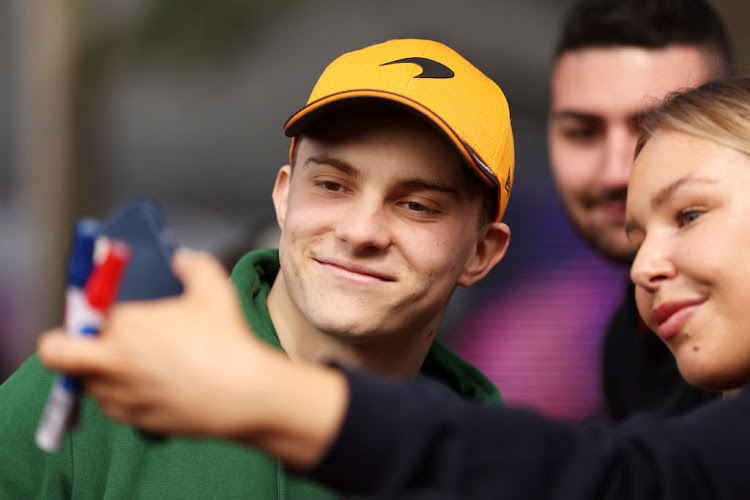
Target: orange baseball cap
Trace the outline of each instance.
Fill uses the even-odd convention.
[[[286,136],[295,137],[330,110],[350,102],[362,99],[381,99],[401,105],[416,112],[438,127],[452,143],[480,179],[498,190],[496,221],[501,220],[507,204],[513,182],[514,168],[514,146],[507,100],[498,85],[451,48],[435,41],[399,38],[347,53],[334,60],[323,72],[312,91],[306,106],[293,115],[284,126]]]

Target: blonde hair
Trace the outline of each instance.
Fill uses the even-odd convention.
[[[654,108],[647,110],[639,119],[641,134],[636,147],[636,156],[649,139],[660,129],[669,129],[694,135],[737,150],[750,156],[750,78],[725,78],[711,81],[691,90],[674,93],[667,97],[664,102]]]

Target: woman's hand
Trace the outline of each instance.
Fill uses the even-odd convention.
[[[45,333],[39,340],[39,357],[46,367],[83,378],[85,391],[97,401],[105,414],[112,418],[152,432],[222,437],[257,446],[297,466],[310,465],[322,455],[341,423],[348,399],[345,377],[335,370],[305,363],[294,365],[281,353],[262,343],[250,330],[242,313],[236,291],[218,260],[205,253],[182,250],[175,255],[173,266],[184,287],[184,293],[177,297],[115,305],[97,337],[72,338],[58,328]]]

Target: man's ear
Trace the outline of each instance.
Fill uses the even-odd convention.
[[[501,261],[507,250],[510,239],[510,230],[506,223],[496,222],[486,226],[475,244],[474,253],[467,261],[463,271],[459,277],[457,282],[458,286],[468,287],[485,277],[496,264]]]
[[[287,164],[281,167],[278,171],[272,194],[272,197],[275,209],[276,217],[279,228],[283,228],[288,202],[288,198],[292,172],[291,166]]]

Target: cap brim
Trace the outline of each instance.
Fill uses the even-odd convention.
[[[499,181],[494,175],[491,170],[473,150],[470,146],[463,141],[454,130],[432,111],[416,102],[397,94],[393,94],[377,90],[357,90],[331,95],[309,104],[300,110],[288,119],[284,127],[285,135],[289,137],[294,137],[302,133],[314,123],[336,110],[358,103],[374,102],[400,108],[415,114],[434,126],[452,143],[482,181],[493,188],[499,188]]]

